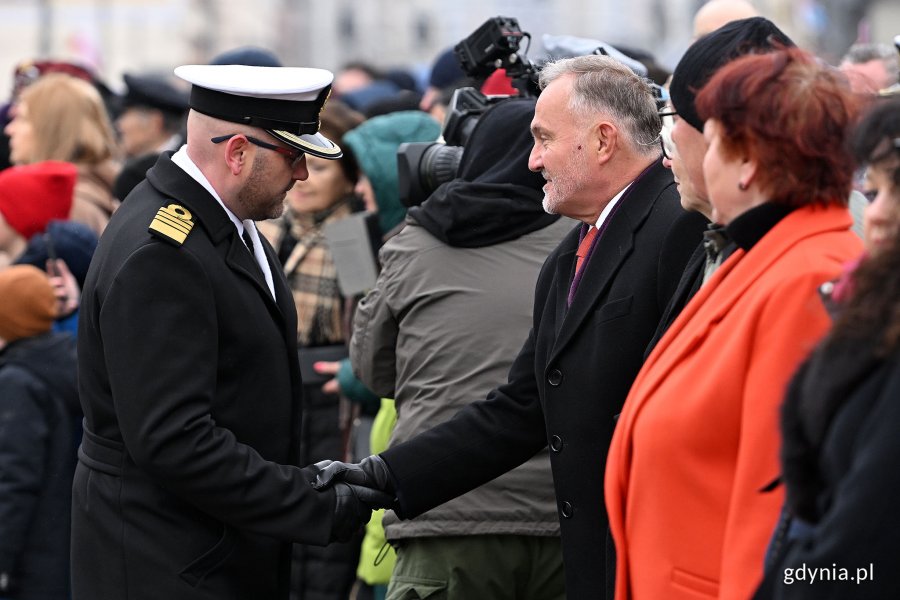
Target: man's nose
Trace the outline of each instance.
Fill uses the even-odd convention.
[[[539,146],[535,144],[529,156],[528,165],[529,170],[536,172],[540,172],[542,169],[542,160],[540,151]]]
[[[295,180],[303,181],[307,179],[309,175],[306,158],[304,154],[300,159],[296,161],[295,165],[293,167],[292,178]]]

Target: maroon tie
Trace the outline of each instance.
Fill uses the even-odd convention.
[[[598,232],[598,228],[594,227],[590,227],[590,229],[579,244],[576,254],[577,258],[576,263],[576,274],[579,272],[582,266],[584,259],[588,253],[593,242]]]

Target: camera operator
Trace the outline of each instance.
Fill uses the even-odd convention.
[[[486,394],[507,373],[531,323],[533,285],[543,261],[575,223],[541,210],[543,177],[528,170],[527,158],[533,144],[528,128],[534,113],[535,99],[509,99],[492,106],[480,118],[464,149],[458,177],[440,186],[422,205],[410,208],[405,227],[385,244],[380,254],[382,269],[376,285],[359,304],[351,346],[351,363],[363,382],[379,395],[395,399],[399,417],[390,443],[396,444],[450,418],[463,406]],[[562,558],[548,453],[544,450],[516,469],[411,521],[401,521],[390,511],[383,518],[387,538],[397,549],[397,561],[387,597],[399,599],[414,582],[441,581],[460,598],[510,598],[544,600],[565,599]],[[444,385],[448,376],[457,384]]]

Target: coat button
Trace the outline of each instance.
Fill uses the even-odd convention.
[[[570,502],[565,501],[561,503],[560,508],[561,515],[565,518],[571,518],[574,514],[574,508]]]
[[[549,446],[553,452],[558,453],[562,451],[563,447],[563,441],[559,435],[553,435],[550,440]]]
[[[555,387],[560,385],[562,378],[562,372],[558,369],[554,369],[549,372],[547,381],[550,385]]]

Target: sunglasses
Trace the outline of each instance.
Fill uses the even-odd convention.
[[[252,144],[262,148],[274,151],[286,157],[291,164],[292,167],[296,166],[297,162],[304,156],[304,152],[297,149],[291,149],[283,147],[263,141],[251,136],[244,135],[246,140]],[[237,135],[243,135],[235,133],[211,138],[210,141],[215,144],[218,144],[228,140]]]

